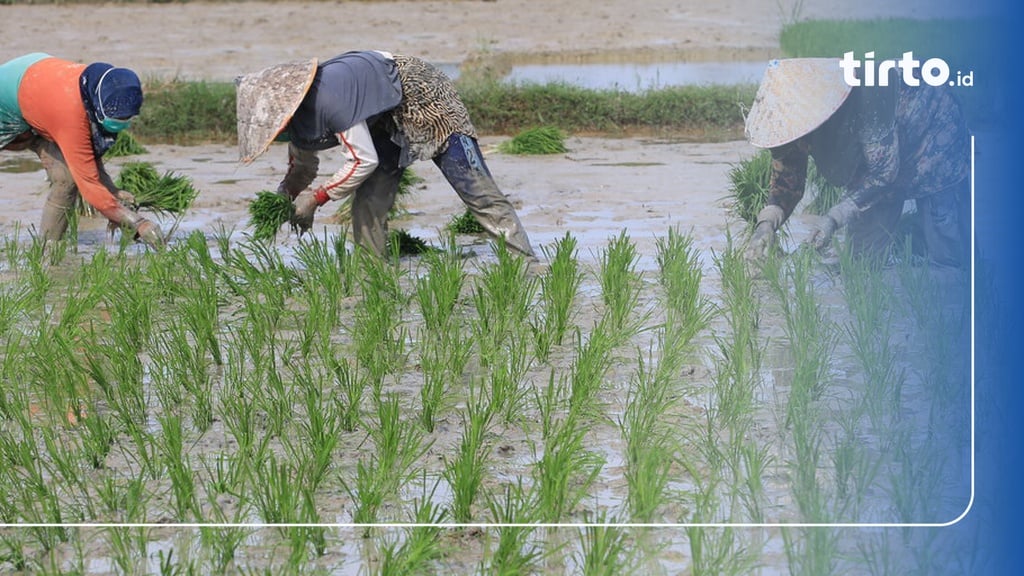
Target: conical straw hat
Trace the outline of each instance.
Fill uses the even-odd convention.
[[[267,150],[272,142],[284,129],[308,92],[316,73],[318,62],[316,58],[309,60],[292,62],[269,67],[261,71],[243,76],[236,81],[237,85],[237,134],[241,162],[250,163]]]
[[[773,148],[792,142],[816,129],[835,113],[850,94],[851,88],[845,81],[838,59],[820,58],[801,58],[795,59],[774,60],[769,63],[746,120],[745,131],[748,141],[754,146],[762,148]]]

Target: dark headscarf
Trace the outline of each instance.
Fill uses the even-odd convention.
[[[93,145],[97,156],[101,156],[116,141],[116,134],[111,134],[102,129],[101,121],[104,117],[113,118],[128,118],[138,115],[143,101],[141,83],[134,71],[124,68],[116,68],[106,63],[93,63],[86,67],[80,78],[80,90],[92,127]]]

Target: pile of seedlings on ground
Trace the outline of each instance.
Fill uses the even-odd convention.
[[[503,153],[519,155],[538,155],[563,153],[567,151],[565,145],[566,133],[559,128],[552,126],[545,126],[528,129],[519,133],[511,139],[503,142],[498,147],[498,151]]]
[[[486,231],[483,227],[471,212],[467,209],[460,215],[454,216],[451,221],[447,224],[446,229],[457,234],[481,234]]]

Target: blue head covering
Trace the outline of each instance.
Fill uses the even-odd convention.
[[[82,94],[92,120],[100,124],[104,118],[128,118],[138,115],[143,101],[141,83],[134,71],[124,68],[117,68],[105,63],[93,63],[86,67],[80,78]]]
[[[133,71],[123,68],[116,68],[106,63],[93,63],[86,67],[80,78],[80,91],[90,122],[94,152],[99,158],[116,142],[116,134],[104,128],[104,119],[123,119],[138,115],[143,99],[140,80]]]

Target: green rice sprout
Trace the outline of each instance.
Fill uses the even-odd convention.
[[[512,138],[499,144],[498,151],[506,154],[527,155],[558,154],[566,152],[565,141],[566,135],[560,128],[550,126],[527,129],[521,132]]]
[[[117,187],[134,194],[136,207],[159,213],[181,214],[188,209],[199,194],[188,177],[174,175],[170,170],[161,176],[151,164],[144,162],[131,162],[124,165],[115,183]]]
[[[257,198],[249,205],[250,225],[254,228],[253,239],[264,241],[274,238],[282,225],[294,216],[294,206],[291,200],[275,192],[263,190],[257,193]]]
[[[457,234],[481,234],[487,232],[468,208],[460,215],[454,216],[447,225],[446,229]]]
[[[104,156],[105,159],[110,158],[144,154],[148,152],[146,148],[141,145],[128,131],[121,131],[118,135],[113,146],[107,150]]]

